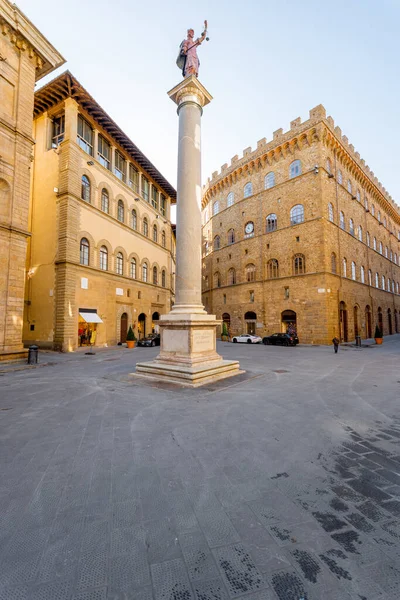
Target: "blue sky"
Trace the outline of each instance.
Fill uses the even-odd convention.
[[[291,120],[299,116],[306,121],[309,109],[321,103],[395,200],[400,203],[400,182],[395,164],[400,127],[399,122],[399,46],[400,0],[338,0],[334,3],[316,1],[270,0],[206,0],[200,3],[156,0],[145,2],[122,0],[71,0],[49,4],[48,0],[18,0],[17,4],[66,58],[68,68],[99,103],[124,130],[172,184],[176,185],[177,116],[175,106],[165,93],[182,79],[175,62],[179,45],[189,27],[194,27],[196,36],[201,33],[204,19],[208,19],[210,41],[200,48],[200,79],[215,99],[205,108],[202,125],[203,151],[203,181],[223,164],[262,138],[271,139],[273,131],[281,127],[286,131]]]

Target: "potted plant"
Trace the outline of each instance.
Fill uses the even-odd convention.
[[[134,348],[136,344],[136,339],[132,326],[130,326],[128,331],[126,339],[127,347],[130,348]]]
[[[375,330],[375,343],[379,345],[383,343],[383,334],[378,324],[377,323]]]
[[[229,333],[228,328],[226,322],[223,322],[222,325],[221,341],[228,341],[229,337]]]

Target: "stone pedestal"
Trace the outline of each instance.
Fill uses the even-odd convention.
[[[168,93],[171,99],[178,105],[179,126],[177,203],[176,282],[176,303],[169,314],[161,316],[159,322],[161,341],[161,351],[155,361],[136,364],[136,374],[140,376],[179,383],[194,387],[220,379],[236,375],[240,372],[238,361],[225,361],[216,353],[216,328],[219,323],[214,316],[207,314],[201,301],[202,261],[201,253],[202,243],[201,208],[201,117],[203,109],[213,98],[194,75],[186,78]]]

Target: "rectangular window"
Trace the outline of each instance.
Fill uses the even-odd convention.
[[[137,169],[131,164],[129,164],[129,186],[135,191],[133,192],[139,193],[139,173]]]
[[[64,139],[65,131],[65,116],[61,115],[53,119],[52,126],[52,143],[51,147],[56,149]]]
[[[164,217],[166,214],[166,198],[161,193],[160,198],[160,212]]]
[[[153,185],[152,184],[151,197],[151,201],[153,208],[158,209],[158,195],[157,188]]]
[[[117,151],[115,151],[115,166],[114,170],[115,174],[121,181],[125,181],[126,177],[126,162],[123,156]]]
[[[93,131],[89,123],[80,115],[78,115],[78,119],[77,142],[80,147],[86,152],[92,156],[93,156]]]
[[[148,203],[149,201],[149,182],[142,174],[142,196]]]
[[[111,169],[111,147],[107,140],[103,136],[99,135],[98,138],[98,160],[103,166],[109,170]]]
[[[249,301],[250,303],[254,303],[254,291],[250,291],[249,294]]]

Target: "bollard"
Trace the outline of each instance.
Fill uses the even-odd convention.
[[[361,336],[357,335],[356,338],[356,346],[361,347]]]
[[[29,346],[28,355],[28,364],[37,364],[38,362],[38,350],[39,350],[38,346],[34,345],[30,345],[32,346]]]

